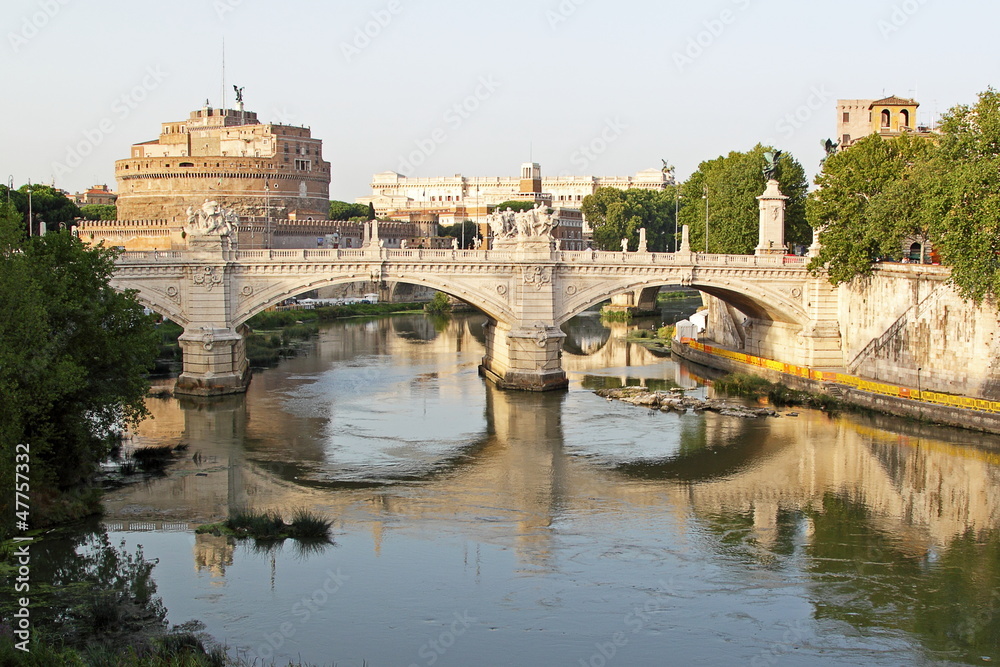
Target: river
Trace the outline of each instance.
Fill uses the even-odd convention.
[[[498,391],[476,373],[483,352],[482,315],[457,315],[445,321],[407,315],[369,321],[341,321],[325,327],[303,354],[255,374],[247,395],[211,401],[148,399],[153,416],[134,436],[134,445],[185,444],[189,449],[167,476],[108,493],[104,521],[113,543],[141,544],[147,557],[160,559],[153,573],[173,624],[199,618],[211,635],[247,660],[347,665],[810,665],[982,664],[1000,659],[1000,442],[998,438],[877,416],[782,410],[782,417],[749,420],[709,413],[663,413],[599,398],[591,390],[621,383],[684,387],[698,397],[712,391],[697,377],[702,372],[623,340],[627,325],[605,325],[591,312],[570,323],[563,361],[571,381],[569,391],[541,394]],[[273,549],[193,531],[241,506],[282,511],[306,508],[334,520],[332,546],[305,549],[290,540]]]

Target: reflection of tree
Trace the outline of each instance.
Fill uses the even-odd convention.
[[[817,618],[833,618],[864,630],[894,628],[918,635],[929,650],[945,654],[950,658],[979,663],[983,658],[1000,659],[1000,535],[997,531],[976,534],[971,531],[955,539],[938,554],[907,549],[903,541],[874,527],[871,514],[865,507],[840,496],[829,495],[824,499],[822,512],[809,512],[815,527],[809,547],[809,569],[815,583],[813,601]]]
[[[124,540],[118,548],[112,545],[105,529],[98,525],[81,532],[42,540],[31,545],[32,576],[30,594],[32,627],[47,637],[60,637],[67,646],[79,648],[94,645],[121,648],[139,641],[136,636],[161,633],[165,627],[166,610],[156,592],[152,571],[156,563],[145,558],[141,546],[133,553],[127,552]],[[13,596],[5,596],[0,602],[0,616],[12,618]]]

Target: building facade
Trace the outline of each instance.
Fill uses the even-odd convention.
[[[874,134],[878,134],[884,137],[892,137],[911,132],[920,135],[931,135],[931,128],[917,124],[917,110],[920,104],[914,100],[892,96],[878,100],[856,99],[837,100],[837,138],[841,151],[864,137]]]
[[[123,220],[158,220],[180,224],[186,221],[188,207],[197,208],[207,200],[216,201],[223,208],[232,210],[244,221],[270,220],[279,225],[285,221],[319,221],[328,219],[329,203],[330,163],[322,158],[322,140],[312,137],[309,128],[260,122],[256,113],[244,110],[241,102],[236,109],[214,109],[207,104],[202,109],[192,112],[187,120],[163,123],[158,139],[132,145],[129,158],[116,161],[118,219]]]
[[[612,187],[625,190],[638,188],[653,190],[662,190],[675,184],[672,175],[660,169],[643,170],[630,177],[561,176],[543,177],[539,163],[523,163],[518,176],[484,177],[468,177],[458,174],[452,177],[434,177],[410,178],[391,171],[374,175],[371,183],[372,195],[356,199],[356,203],[373,204],[378,217],[394,217],[416,212],[435,211],[445,219],[459,217],[463,219],[474,219],[474,213],[486,214],[490,208],[509,200],[542,203],[549,207],[579,208],[585,196],[592,194],[600,187]]]

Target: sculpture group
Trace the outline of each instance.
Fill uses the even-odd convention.
[[[222,208],[216,201],[210,201],[206,200],[200,208],[196,210],[189,206],[187,212],[188,223],[185,230],[188,235],[199,236],[213,235],[228,236],[235,230],[238,218],[234,211]]]
[[[501,212],[495,212],[487,216],[486,220],[495,240],[532,237],[551,238],[553,229],[557,226],[557,222],[542,204],[537,204],[534,208],[520,212],[515,212],[509,207]]]

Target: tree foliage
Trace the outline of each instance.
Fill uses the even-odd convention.
[[[978,302],[1000,296],[1000,94],[991,89],[981,93],[975,106],[957,105],[944,116],[937,138],[905,136],[889,139],[871,135],[826,160],[809,207],[810,224],[820,229],[821,254],[809,266],[816,271],[825,267],[835,285],[869,273],[881,258],[899,256],[907,239],[929,240],[943,263],[952,269],[952,282],[961,296]]]
[[[929,232],[931,214],[923,204],[935,186],[927,160],[933,150],[933,141],[907,135],[889,139],[873,134],[858,141],[847,150],[829,157],[816,181],[819,187],[808,204],[808,214],[811,225],[820,230],[821,253],[809,263],[812,268],[827,267],[831,282],[837,284],[871,272],[873,266],[880,258],[898,256],[902,248],[903,239],[910,235],[926,236]]]
[[[32,490],[66,490],[88,478],[95,464],[108,453],[111,437],[120,428],[136,423],[146,414],[143,400],[147,387],[145,373],[154,360],[158,344],[150,318],[130,295],[117,292],[110,287],[115,252],[102,247],[88,248],[66,231],[25,239],[19,214],[5,203],[0,208],[0,313],[0,394],[0,450],[4,451],[0,476],[8,478],[16,444],[30,446]],[[0,509],[5,521],[11,516],[10,498],[4,498]]]
[[[675,189],[659,191],[640,189],[624,190],[608,187],[596,189],[594,194],[585,197],[582,204],[582,212],[592,229],[595,248],[602,250],[621,250],[621,239],[628,239],[628,249],[637,250],[639,240],[639,229],[646,228],[647,247],[651,251],[663,252],[673,249],[672,236],[676,229],[674,222],[675,206]]]
[[[448,237],[457,239],[461,248],[465,249],[472,248],[474,240],[479,233],[478,225],[473,220],[466,220],[461,223],[445,226],[439,226],[439,235],[443,237]]]
[[[706,211],[707,207],[708,253],[752,254],[759,242],[759,203],[757,199],[766,189],[766,179],[763,173],[765,162],[764,153],[773,149],[759,144],[747,152],[734,152],[702,163],[681,188],[682,208],[679,216],[681,225],[689,225],[692,250],[701,252],[706,250]],[[778,165],[778,180],[781,191],[787,197],[785,219],[785,241],[788,246],[805,245],[811,242],[811,231],[806,219],[805,204],[808,186],[803,166],[788,153],[782,153]]]
[[[88,220],[117,220],[117,207],[113,204],[85,204],[80,207],[81,215]]]
[[[34,184],[22,186],[16,190],[8,191],[8,187],[0,186],[0,203],[6,203],[9,194],[11,203],[21,215],[22,226],[27,233],[27,217],[30,209],[35,225],[32,229],[34,234],[38,233],[38,224],[44,222],[48,231],[54,231],[59,229],[59,224],[63,223],[68,227],[70,222],[82,216],[79,207],[59,190],[50,186]]]
[[[368,205],[351,203],[335,200],[330,201],[329,216],[330,220],[370,220],[374,219],[374,209]]]
[[[515,212],[521,212],[529,210],[535,207],[535,203],[531,201],[517,200],[508,200],[497,205],[494,209],[496,211],[504,211],[508,208]]]

